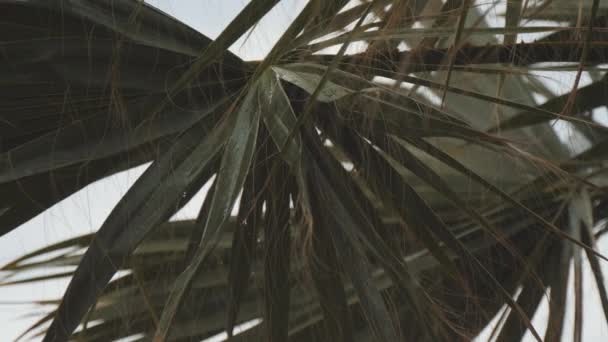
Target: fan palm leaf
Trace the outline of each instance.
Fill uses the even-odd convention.
[[[492,335],[502,341],[520,340],[527,330],[538,340],[544,339],[530,321],[545,297],[549,299],[549,318],[544,340],[555,341],[562,337],[570,261],[575,263],[576,302],[581,303],[581,267],[583,258],[589,259],[607,318],[608,300],[600,264],[605,257],[595,249],[607,207],[605,172],[608,130],[588,113],[606,106],[608,37],[603,25],[608,4],[600,0],[582,1],[575,12],[563,1],[504,1],[504,26],[476,1],[440,0],[309,1],[261,61],[244,61],[228,49],[262,20],[281,0],[251,0],[214,40],[143,2],[134,0],[92,1],[0,0],[1,25],[0,184],[0,235],[6,234],[89,184],[139,165],[149,164],[96,232],[35,250],[3,266],[2,287],[65,278],[71,279],[62,300],[39,303],[53,308],[23,335],[51,341],[107,341],[130,337],[137,340],[172,341],[200,340],[224,333],[232,340],[304,341],[313,340],[441,341],[471,339],[501,315]],[[196,220],[172,222],[172,218],[206,184],[211,184]],[[554,90],[534,72],[545,69],[564,74],[574,69],[575,80],[566,93]],[[569,149],[552,124],[565,124],[582,143]],[[582,304],[576,306],[575,334],[580,341]],[[541,37],[533,41],[516,43],[531,33]]]

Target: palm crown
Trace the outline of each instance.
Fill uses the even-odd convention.
[[[72,277],[62,301],[26,333],[45,335],[45,341],[81,340],[105,341],[134,336],[142,340],[200,340],[226,331],[232,340],[302,341],[405,340],[470,340],[500,312],[502,318],[493,335],[502,341],[520,340],[528,329],[537,339],[543,339],[529,321],[545,295],[549,298],[548,342],[561,339],[569,275],[575,279],[575,300],[580,303],[583,256],[589,260],[606,313],[608,302],[595,241],[603,232],[607,201],[603,163],[608,152],[607,129],[592,118],[593,110],[606,106],[607,3],[602,1],[516,0],[497,2],[504,10],[502,21],[488,19],[489,11],[470,0],[309,1],[262,61],[245,61],[227,50],[281,1],[251,0],[214,41],[138,0],[1,0],[2,102],[0,106],[0,230],[2,236],[91,183],[118,172],[151,162],[95,234],[81,236],[34,251],[4,266],[4,285]],[[168,220],[206,184],[211,185],[196,220]],[[550,71],[575,75],[567,91],[557,92],[541,81],[540,73]],[[558,121],[580,142],[572,149],[559,138],[553,126]],[[37,277],[27,276],[30,269],[75,266],[74,270]],[[582,327],[578,304],[574,336],[580,340]],[[245,323],[249,327],[235,335],[235,327]],[[520,40],[530,34],[539,34],[535,41]]]

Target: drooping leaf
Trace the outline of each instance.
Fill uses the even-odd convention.
[[[198,248],[190,263],[177,279],[171,294],[163,311],[157,331],[155,335],[155,340],[161,341],[166,339],[175,315],[179,308],[184,295],[188,289],[193,278],[197,273],[216,243],[219,235],[228,219],[236,198],[239,194],[253,157],[253,153],[258,132],[259,122],[261,113],[257,103],[258,89],[253,87],[246,95],[235,112],[229,114],[237,120],[232,128],[228,131],[229,137],[222,137],[228,139],[217,176],[216,185],[208,215],[205,221],[202,238]]]
[[[209,170],[209,166],[223,144],[232,122],[228,121],[221,124],[225,128],[215,130],[197,146],[193,140],[203,132],[200,127],[195,126],[182,136],[162,158],[151,165],[132,187],[106,220],[96,235],[69,285],[56,317],[44,338],[49,341],[66,339],[76,327],[98,294],[102,290],[123,261],[152,229],[158,224],[176,211],[176,205],[183,200],[184,193],[193,193],[187,190]],[[175,162],[180,166],[175,168]]]
[[[288,173],[287,165],[279,159],[274,162],[282,164],[270,167],[273,172],[270,176],[269,192],[266,203],[266,223],[264,231],[265,240],[264,271],[264,322],[267,326],[267,340],[276,342],[288,340],[290,293],[290,257],[292,246],[290,229],[290,202],[289,193],[292,180],[278,177],[278,175],[284,175]]]

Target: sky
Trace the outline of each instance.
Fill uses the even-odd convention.
[[[135,179],[142,173],[146,166],[134,169],[117,174],[89,186],[61,202],[0,239],[0,264],[3,264],[27,252],[73,236],[96,231],[118,201]],[[32,305],[15,303],[44,299],[54,299],[60,296],[67,285],[67,281],[51,281],[33,286],[8,287],[0,289],[0,341],[11,341],[37,318],[31,317]],[[246,0],[149,0],[148,2],[212,38],[216,38],[223,28],[238,12],[245,4]],[[235,43],[231,48],[234,53],[246,59],[262,59],[284,29],[304,6],[306,0],[283,0],[271,13],[262,20],[251,34]],[[604,321],[597,291],[588,263],[584,266],[584,314],[583,341],[590,342],[608,340],[608,327]],[[177,214],[176,218],[182,219],[195,217],[205,192],[205,188],[192,201]],[[573,298],[569,298],[565,334],[565,341],[572,341]],[[545,299],[544,308],[539,311],[532,321],[542,335],[547,315]],[[608,254],[608,242],[604,240],[599,243],[599,250]],[[489,335],[489,329],[479,337],[477,341],[486,341]],[[558,132],[564,140],[568,139],[567,129]],[[529,332],[525,342],[533,340]],[[608,272],[608,265],[603,263],[604,272]]]

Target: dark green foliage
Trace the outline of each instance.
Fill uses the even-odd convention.
[[[570,2],[508,1],[503,27],[488,19],[474,1],[374,0],[348,5],[348,1],[310,1],[262,61],[243,61],[227,49],[261,20],[280,0],[251,0],[214,41],[142,2],[134,0],[2,0],[0,6],[0,235],[6,234],[91,183],[126,169],[151,162],[95,234],[74,238],[28,254],[4,266],[3,286],[70,277],[71,281],[62,300],[51,303],[54,309],[25,333],[28,337],[45,335],[45,341],[107,341],[137,335],[140,340],[196,341],[225,332],[234,341],[467,341],[479,333],[501,311],[503,324],[494,328],[499,341],[519,341],[527,330],[541,340],[530,320],[550,287],[548,341],[561,340],[570,263],[588,257],[607,317],[608,299],[600,264],[606,258],[595,250],[599,226],[608,219],[605,170],[608,131],[588,114],[607,105],[607,80],[603,66],[608,60],[605,25],[608,9],[596,1],[583,1],[579,12],[570,10]],[[195,221],[168,221],[206,183],[212,184]],[[568,93],[557,93],[539,81],[538,70],[576,73]],[[572,134],[588,143],[580,153],[571,152],[550,126],[555,120],[568,124]],[[530,27],[523,20],[550,19],[566,25]],[[28,271],[66,266],[76,269],[33,276]],[[538,41],[517,43],[519,34],[546,33]],[[580,338],[582,305],[577,305],[576,334]],[[241,333],[235,328],[251,321],[258,323]],[[532,92],[547,99],[538,106]],[[591,84],[581,84],[582,75],[590,76]],[[333,54],[322,48],[340,46]],[[125,276],[113,278],[118,271],[129,271]],[[579,267],[574,282],[582,282]]]

